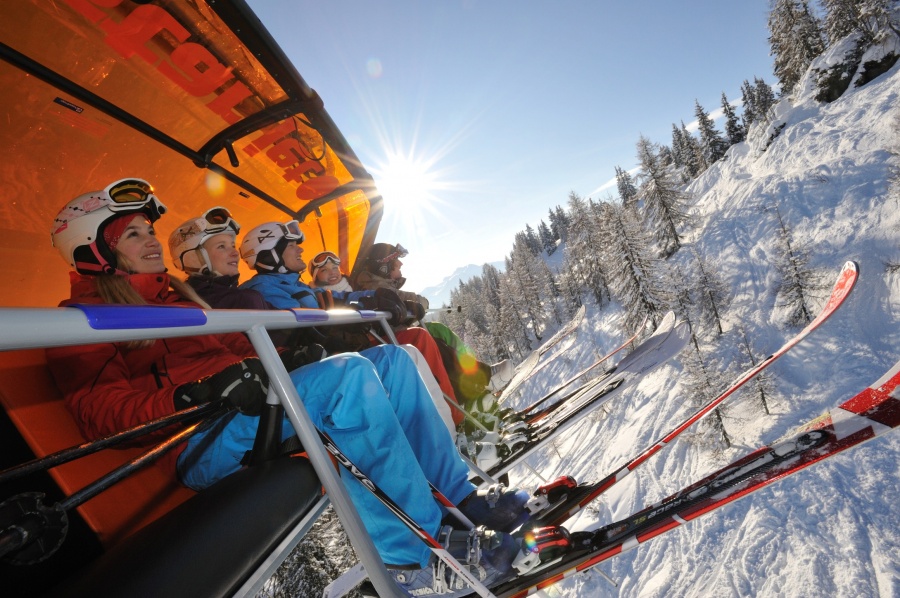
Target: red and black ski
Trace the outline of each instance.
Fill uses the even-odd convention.
[[[613,473],[594,483],[583,483],[570,490],[564,500],[542,512],[537,519],[538,525],[557,525],[564,522],[628,475],[655,454],[664,448],[692,425],[700,420],[736,391],[796,345],[833,315],[849,296],[858,278],[858,267],[853,261],[847,261],[838,276],[826,305],[815,319],[774,353],[757,365],[747,370],[724,391],[692,414],[656,443]]]

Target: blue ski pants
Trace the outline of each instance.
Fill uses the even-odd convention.
[[[430,493],[429,481],[453,502],[458,503],[476,489],[468,480],[468,468],[458,455],[454,442],[436,410],[414,363],[401,348],[391,345],[368,348],[360,354],[349,353],[332,356],[294,371],[291,378],[314,424],[330,435],[340,450],[368,477],[430,534],[438,533],[443,512]],[[240,468],[240,461],[252,447],[259,418],[238,414],[228,414],[209,429],[191,438],[178,461],[178,469],[182,482],[195,489],[202,489]],[[385,564],[426,566],[431,551],[395,516],[350,473],[341,468],[341,478]],[[283,440],[295,434],[292,426],[286,417],[281,431]]]

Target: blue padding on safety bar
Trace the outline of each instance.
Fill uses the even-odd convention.
[[[207,324],[207,317],[201,308],[166,306],[112,305],[73,304],[69,306],[81,310],[86,316],[91,328],[99,330],[160,328],[197,326]]]
[[[364,320],[365,319],[370,319],[377,318],[378,315],[376,311],[370,310],[358,310],[358,312]]]
[[[294,312],[295,317],[298,322],[323,322],[328,321],[329,317],[328,313],[326,311],[318,309],[300,308],[292,308],[290,311]]]

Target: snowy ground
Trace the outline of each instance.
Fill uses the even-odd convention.
[[[775,203],[797,242],[811,250],[811,265],[822,272],[827,288],[846,259],[860,263],[861,280],[847,304],[823,327],[770,368],[778,392],[768,417],[749,399],[731,398],[725,424],[736,445],[723,451],[712,448],[709,437],[691,430],[570,524],[573,529],[597,527],[651,504],[753,449],[772,441],[871,384],[900,357],[900,272],[888,273],[886,263],[900,263],[900,193],[889,188],[897,164],[900,73],[895,69],[827,106],[806,99],[777,106],[778,122],[788,124],[765,151],[762,135],[730,149],[729,156],[693,183],[695,227],[688,231],[689,243],[714,264],[729,282],[733,297],[725,318],[731,328],[740,323],[762,358],[797,331],[780,327],[773,289],[774,218],[771,208]],[[900,474],[900,434],[892,434],[827,461],[601,565],[602,570],[620,584],[617,589],[597,574],[580,575],[559,585],[549,595],[572,596],[900,596]],[[578,426],[561,441],[528,460],[549,479],[565,472],[583,480],[597,480],[649,446],[689,414],[689,402],[678,382],[680,369],[677,363],[664,368]],[[575,342],[546,353],[544,361],[565,350],[507,401],[511,406],[528,404],[617,344],[616,313],[608,309],[599,315],[590,309]],[[513,471],[512,481],[531,488],[538,481],[522,467]]]

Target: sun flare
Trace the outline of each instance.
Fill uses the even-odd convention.
[[[438,184],[430,163],[405,156],[394,155],[390,157],[383,167],[375,170],[374,177],[378,188],[387,206],[396,207],[402,210],[419,209],[423,207],[434,199]]]

